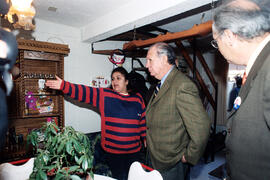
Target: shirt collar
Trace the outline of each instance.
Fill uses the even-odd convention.
[[[174,64],[167,73],[162,77],[161,82],[161,86],[162,86],[167,77],[170,73],[174,67]]]
[[[255,61],[259,55],[262,50],[270,40],[270,35],[268,35],[259,45],[253,53],[249,59],[248,63],[247,64],[246,70],[246,74],[247,76],[252,67]]]

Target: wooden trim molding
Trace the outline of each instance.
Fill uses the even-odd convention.
[[[17,39],[18,47],[18,49],[37,51],[53,53],[64,54],[66,57],[69,54],[70,50],[68,46],[68,45],[59,44],[46,42],[37,41],[31,40],[21,39]]]
[[[62,60],[60,56],[62,55],[60,54],[52,53],[48,53],[41,51],[43,52],[37,51],[31,51],[25,50],[24,53],[24,59],[28,59],[43,60],[51,60],[58,61]]]

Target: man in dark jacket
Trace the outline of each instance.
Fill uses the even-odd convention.
[[[213,38],[212,45],[220,49],[219,50],[227,60],[230,63],[246,66],[246,71],[247,78],[240,91],[228,120],[228,132],[226,141],[226,145],[228,150],[227,157],[227,161],[229,178],[233,180],[270,180],[270,100],[270,11],[270,0],[231,0],[225,2],[215,10],[213,28]]]
[[[16,60],[16,59],[18,52],[16,38],[13,34],[5,30],[0,27],[0,82],[4,82],[5,88],[3,88],[0,83],[0,147],[0,148],[3,146],[7,129],[8,124],[7,113],[6,97],[7,93],[9,95],[12,89],[12,81],[10,77],[10,75],[8,71],[12,68]],[[9,4],[5,1],[7,0],[0,0],[0,14],[5,15],[9,10]]]

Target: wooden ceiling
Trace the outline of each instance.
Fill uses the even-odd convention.
[[[161,36],[166,38],[168,34],[174,34],[174,32],[170,33],[164,25],[172,22],[176,22],[184,18],[197,14],[204,12],[209,11],[213,4],[209,4],[192,10],[164,20],[137,28],[108,38],[101,41],[123,41],[131,43],[131,42],[144,41],[148,41],[157,38]],[[179,38],[176,40],[181,40],[185,46],[188,52],[193,52],[194,46],[202,52],[209,51],[213,50],[209,42],[212,40],[211,30],[207,26],[207,32],[202,35],[186,36],[183,38]],[[146,45],[133,48],[122,47],[126,57],[134,57],[136,58],[145,57],[147,52],[147,46],[151,45],[151,43],[146,43]],[[110,55],[113,50],[96,50],[93,48],[94,42],[92,45],[92,54],[99,54]],[[173,40],[171,41],[164,41],[169,43],[171,42],[176,42]],[[171,47],[177,48],[173,43]],[[191,41],[195,39],[197,41]],[[162,26],[164,28],[159,28]],[[180,32],[175,32],[177,33],[182,33]]]
[[[164,34],[168,32],[168,31],[151,25],[147,25],[140,28],[128,31],[121,34],[116,35],[106,39],[103,40],[106,41],[123,41],[127,42],[135,40],[146,40],[148,39],[157,37],[160,34]],[[147,52],[148,51],[142,48],[138,48],[140,49],[135,49],[131,51],[124,51],[126,57],[137,57],[135,58],[141,57],[145,57]],[[111,54],[113,50],[94,50],[92,44],[92,52],[93,54],[97,54],[110,55]],[[152,33],[153,31],[158,32],[156,33]]]
[[[202,52],[212,50],[210,43],[212,39],[211,30],[211,24],[208,22],[202,24],[202,26],[198,25],[194,25],[194,27],[189,30],[181,32],[171,33],[168,30],[159,28],[152,25],[148,25],[137,29],[113,36],[103,40],[106,41],[122,41],[129,42],[124,44],[123,50],[126,57],[131,57],[136,58],[145,57],[147,52],[147,46],[148,46],[156,42],[161,42],[161,41],[170,43],[178,40],[186,41],[186,47],[187,51],[192,52],[194,47],[194,43],[192,44],[192,40],[196,40],[196,48],[200,49]],[[97,54],[110,55],[113,50],[95,50],[92,43],[92,53]],[[144,45],[136,46],[137,43]],[[170,38],[170,40],[166,40],[166,38]],[[176,34],[179,37],[175,37]],[[171,47],[174,47],[173,43]],[[130,47],[126,46],[130,45]],[[199,31],[196,30],[199,29]],[[161,38],[161,40],[158,39]]]

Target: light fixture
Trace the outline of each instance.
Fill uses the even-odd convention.
[[[34,17],[36,12],[34,7],[31,5],[33,0],[8,0],[11,1],[11,5],[8,13],[6,16],[9,22],[13,24],[14,28],[22,28],[25,30],[31,30],[35,29],[35,25],[33,25],[32,21]],[[15,15],[17,15],[17,19],[19,19],[15,22],[14,14]]]

